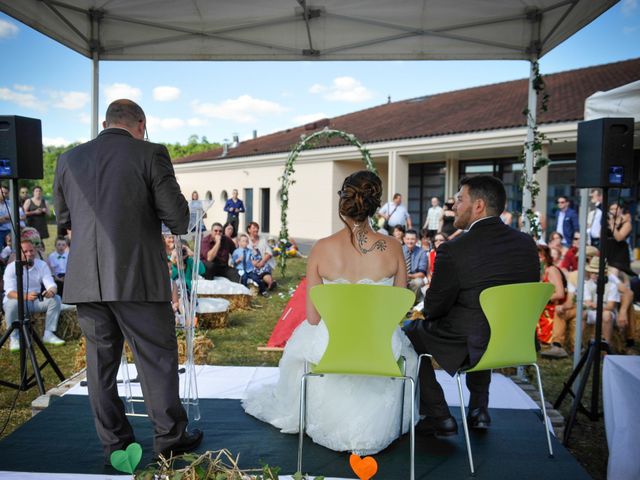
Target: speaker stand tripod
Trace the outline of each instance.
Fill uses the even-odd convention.
[[[37,384],[40,394],[46,394],[41,372],[49,364],[62,382],[65,378],[60,369],[40,338],[33,328],[30,319],[25,317],[24,289],[23,284],[23,268],[24,264],[20,247],[20,226],[18,188],[18,179],[13,178],[11,182],[12,198],[12,206],[15,231],[14,243],[16,254],[15,267],[17,287],[18,317],[7,329],[0,340],[0,349],[9,339],[12,332],[17,331],[19,336],[20,352],[19,351],[20,371],[19,383],[0,380],[0,385],[25,392]],[[34,345],[38,347],[46,359],[42,364],[38,364]],[[27,355],[34,372],[28,377]]]
[[[574,425],[576,421],[578,411],[586,415],[590,420],[595,421],[600,418],[599,404],[600,386],[600,365],[602,352],[609,353],[609,344],[602,340],[602,321],[604,301],[606,250],[607,226],[607,218],[603,210],[601,225],[601,234],[600,257],[597,286],[597,299],[595,333],[595,338],[591,340],[588,347],[565,384],[563,389],[553,405],[554,409],[559,408],[567,394],[571,394],[573,398],[573,403],[564,431],[563,444],[567,446]],[[582,398],[590,375],[592,375],[591,408],[587,409],[582,403]],[[608,187],[603,187],[602,192],[603,197],[602,208],[606,208],[608,204]],[[576,393],[572,391],[573,384],[582,372]],[[576,318],[576,322],[583,320]]]

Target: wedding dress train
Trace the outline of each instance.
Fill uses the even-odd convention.
[[[307,417],[306,432],[315,443],[336,451],[351,451],[361,455],[374,454],[384,449],[399,436],[399,426],[403,381],[385,378],[331,375],[326,377],[310,377],[307,383]],[[284,433],[298,433],[300,379],[303,373],[305,361],[317,364],[326,349],[328,341],[328,332],[323,320],[316,327],[305,320],[293,333],[285,348],[279,367],[279,378],[277,382],[248,389],[242,404],[247,413],[278,428]],[[401,329],[397,328],[392,337],[392,349],[396,359],[403,355],[407,362],[407,374],[413,376],[416,370],[417,356],[410,342]],[[402,433],[408,432],[410,420],[411,397],[408,383],[406,387]],[[385,278],[379,281],[361,280],[357,284],[393,285],[393,278]],[[350,283],[345,280],[323,280],[324,284],[337,283]]]

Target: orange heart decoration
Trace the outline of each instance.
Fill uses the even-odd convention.
[[[378,467],[376,460],[373,457],[369,456],[362,458],[355,454],[350,454],[350,465],[355,474],[357,475],[360,480],[368,480],[374,476],[377,473]]]

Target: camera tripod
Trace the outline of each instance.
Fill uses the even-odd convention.
[[[15,269],[17,284],[18,319],[7,326],[7,330],[0,339],[0,348],[2,348],[14,331],[18,331],[20,348],[19,356],[20,366],[20,381],[16,383],[0,380],[0,385],[21,391],[25,391],[37,385],[41,395],[45,393],[44,383],[41,372],[47,365],[51,365],[59,380],[63,382],[65,378],[55,361],[45,346],[42,340],[32,327],[31,320],[25,316],[24,290],[23,281],[24,274],[23,270],[24,264],[20,247],[20,226],[18,190],[18,180],[14,178],[11,184],[14,233],[14,243],[16,252]],[[38,347],[46,360],[39,365],[36,355],[34,345]],[[33,370],[32,374],[28,376],[27,356]]]

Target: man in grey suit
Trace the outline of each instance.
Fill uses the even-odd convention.
[[[162,222],[175,234],[187,233],[189,218],[188,205],[178,186],[168,152],[164,146],[143,141],[146,133],[146,118],[142,109],[131,100],[117,100],[109,105],[102,131],[96,138],[61,155],[57,164],[54,186],[56,211],[59,227],[68,229],[72,236],[63,297],[65,303],[76,304],[80,326],[86,338],[87,376],[89,394],[98,436],[102,444],[107,464],[113,451],[125,448],[134,441],[134,433],[125,415],[124,406],[118,395],[116,377],[125,338],[133,352],[148,414],[155,427],[154,451],[165,456],[182,453],[198,447],[203,433],[196,429],[191,434],[186,431],[188,419],[178,394],[178,359],[174,317],[171,305],[170,283],[161,229]]]

